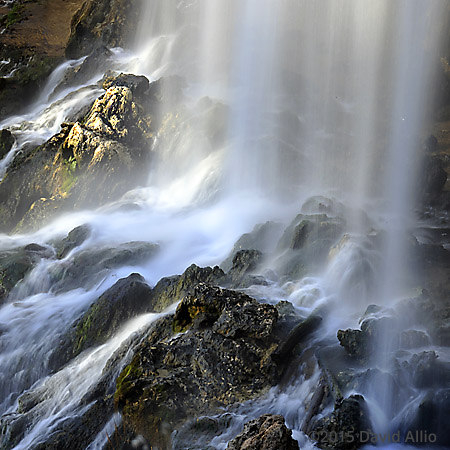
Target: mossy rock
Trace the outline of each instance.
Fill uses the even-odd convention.
[[[150,310],[151,289],[141,275],[135,273],[118,281],[95,301],[62,339],[59,345],[50,358],[50,367],[54,370],[72,359],[88,348],[103,344],[114,335],[127,320],[139,314]]]

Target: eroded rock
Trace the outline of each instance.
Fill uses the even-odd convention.
[[[259,418],[246,423],[242,432],[236,438],[229,442],[226,450],[299,450],[298,444],[292,437],[292,432],[285,426],[284,419],[281,415],[264,415]]]

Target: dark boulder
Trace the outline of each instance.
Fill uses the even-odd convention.
[[[15,141],[14,137],[10,131],[6,129],[2,129],[1,131],[0,129],[0,160],[4,158],[6,155],[11,149]]]
[[[292,432],[287,428],[283,417],[279,415],[264,415],[259,418],[251,421],[245,424],[242,433],[228,443],[227,450],[299,450],[298,443],[292,437]]]
[[[232,267],[227,274],[231,279],[232,284],[235,286],[239,286],[247,275],[251,274],[254,271],[259,267],[262,261],[263,256],[261,252],[257,250],[240,250],[234,255],[233,260]]]
[[[79,246],[88,238],[91,232],[89,225],[82,225],[75,228],[69,232],[68,236],[61,241],[55,244],[56,253],[57,259],[62,259],[66,257],[70,251]]]
[[[150,310],[151,289],[140,274],[135,273],[118,281],[100,296],[71,328],[69,332],[61,339],[60,343],[50,357],[49,367],[53,370],[59,368],[86,349],[95,346],[101,345],[113,336],[126,321],[139,314]]]
[[[354,450],[362,447],[365,443],[370,442],[371,434],[371,428],[369,416],[365,399],[360,395],[353,395],[336,403],[334,410],[330,415],[321,418],[317,420],[312,428],[308,433],[309,437],[315,441],[319,447],[325,449],[346,450]]]
[[[136,2],[132,0],[86,0],[82,6],[77,12],[72,19],[70,36],[66,48],[66,58],[75,59],[90,53],[94,49],[103,45],[110,47],[124,47],[131,42],[135,35],[139,19],[140,7],[140,2]]]
[[[220,286],[226,283],[228,279],[223,271],[217,265],[213,268],[209,267],[202,268],[192,263],[185,271],[182,275],[178,275],[162,278],[154,287],[152,295],[152,308],[156,311],[160,312],[176,302],[180,300],[194,289],[198,283],[203,283],[215,286]]]
[[[102,87],[106,90],[112,87],[126,87],[130,89],[134,95],[142,99],[149,88],[150,84],[148,79],[144,76],[138,76],[130,74],[121,74],[111,77],[106,77],[102,82]]]
[[[190,418],[217,412],[221,407],[253,398],[278,382],[279,369],[270,357],[279,342],[275,332],[278,314],[273,306],[261,304],[243,294],[199,283],[192,293],[183,298],[172,320],[171,327],[177,332],[184,331],[167,339],[159,340],[145,338],[137,348],[133,360],[123,371],[118,379],[115,400],[122,413],[126,426],[148,439],[151,445],[166,449],[170,447],[170,436],[172,431],[178,428]]]

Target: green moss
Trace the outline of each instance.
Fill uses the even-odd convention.
[[[62,179],[61,188],[62,192],[68,194],[76,182],[78,178],[76,172],[77,166],[77,162],[74,157],[70,157],[69,159],[64,161],[64,165],[62,173]]]
[[[7,28],[22,20],[23,16],[24,6],[20,4],[16,3],[15,3],[12,8],[8,13],[6,17],[5,27]]]
[[[124,402],[126,396],[131,390],[133,386],[133,381],[140,377],[143,372],[141,367],[140,367],[138,354],[136,355],[128,366],[125,367],[119,376],[116,383],[116,391],[114,395],[114,399],[116,403],[120,403]]]

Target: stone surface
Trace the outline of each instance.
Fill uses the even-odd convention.
[[[103,344],[114,335],[125,322],[141,313],[150,311],[151,288],[145,282],[142,276],[135,273],[118,281],[98,298],[82,316],[79,320],[74,323],[68,333],[63,337],[50,358],[49,367],[53,370],[58,369],[66,363],[88,348]]]
[[[292,437],[292,432],[286,427],[283,416],[277,415],[264,415],[259,418],[251,421],[245,424],[242,433],[228,443],[227,450],[299,450],[298,444]]]
[[[161,448],[170,448],[170,432],[182,425],[187,419],[216,411],[221,407],[245,400],[261,393],[277,382],[280,368],[271,360],[270,355],[279,343],[275,330],[278,314],[273,306],[260,304],[246,295],[210,286],[200,283],[180,303],[170,325],[179,334],[160,340],[160,335],[146,337],[136,350],[133,360],[123,371],[118,379],[115,400],[123,415],[125,422],[134,432],[142,434],[152,445]]]

